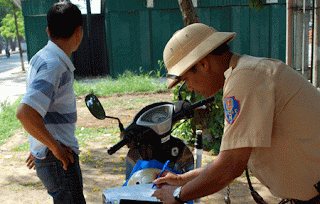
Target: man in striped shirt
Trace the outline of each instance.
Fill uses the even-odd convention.
[[[53,197],[54,203],[85,203],[83,192],[83,188],[81,170],[79,164],[79,145],[75,133],[75,124],[77,120],[77,114],[75,97],[73,87],[75,67],[70,59],[71,53],[77,50],[83,38],[82,27],[82,17],[81,12],[76,6],[71,3],[55,3],[49,10],[47,14],[47,33],[50,39],[47,45],[34,56],[31,60],[27,75],[27,88],[26,93],[22,99],[17,112],[17,117],[29,134],[30,148],[37,174],[47,189],[49,194]]]

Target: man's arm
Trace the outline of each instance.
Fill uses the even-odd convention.
[[[180,197],[182,200],[189,201],[209,195],[217,192],[222,189],[226,186],[236,178],[240,176],[247,167],[248,160],[249,160],[252,148],[239,148],[241,149],[236,149],[224,151],[220,152],[219,156],[205,168],[196,172],[198,173],[192,172],[189,178],[199,173],[196,177],[184,185],[181,190]],[[165,186],[155,192],[154,195],[166,203],[175,203],[175,200],[173,198],[173,190],[178,186]]]
[[[204,169],[201,174],[191,181],[184,186],[181,191],[181,196],[182,200],[192,200],[212,194],[221,190],[236,178],[240,176],[247,167],[248,160],[249,160],[252,148],[241,148],[232,150],[222,151],[219,156]]]
[[[73,157],[71,153],[71,149],[62,147],[52,136],[46,128],[41,115],[34,109],[28,105],[23,103],[19,105],[16,116],[20,121],[27,132],[39,141],[50,149],[56,158],[60,160],[63,164],[63,167],[66,171],[69,161],[73,162]]]

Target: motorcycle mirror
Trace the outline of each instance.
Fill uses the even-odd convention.
[[[86,105],[93,116],[97,118],[102,120],[106,118],[105,112],[100,102],[96,96],[92,94],[88,94],[85,98],[85,101]]]
[[[118,120],[119,124],[120,131],[122,132],[124,129],[123,125],[120,120],[120,119],[116,117],[107,116],[106,117],[105,112],[100,102],[97,97],[93,94],[89,94],[85,97],[85,101],[86,105],[93,116],[97,118],[102,120],[106,118],[114,119]]]

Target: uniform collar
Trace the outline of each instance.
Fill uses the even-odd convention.
[[[70,70],[71,71],[73,72],[75,69],[75,68],[72,62],[65,52],[57,45],[53,42],[54,41],[49,40],[47,46],[47,48],[51,50],[56,54],[58,55],[61,60],[65,63]]]
[[[238,61],[241,57],[241,55],[234,53],[231,58],[230,60],[229,67],[224,73],[225,78],[227,79],[231,74],[233,70],[237,65]]]

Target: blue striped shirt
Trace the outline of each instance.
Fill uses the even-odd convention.
[[[47,45],[34,56],[30,61],[27,76],[27,88],[26,93],[20,102],[30,106],[38,112],[43,118],[46,127],[54,138],[63,144],[73,149],[79,155],[79,146],[77,138],[75,136],[75,126],[77,119],[76,101],[73,87],[74,77],[74,72],[75,68],[70,59],[61,48],[51,41],[49,41]],[[31,152],[37,159],[44,159],[48,148],[40,142],[30,135],[29,134],[30,148]]]

